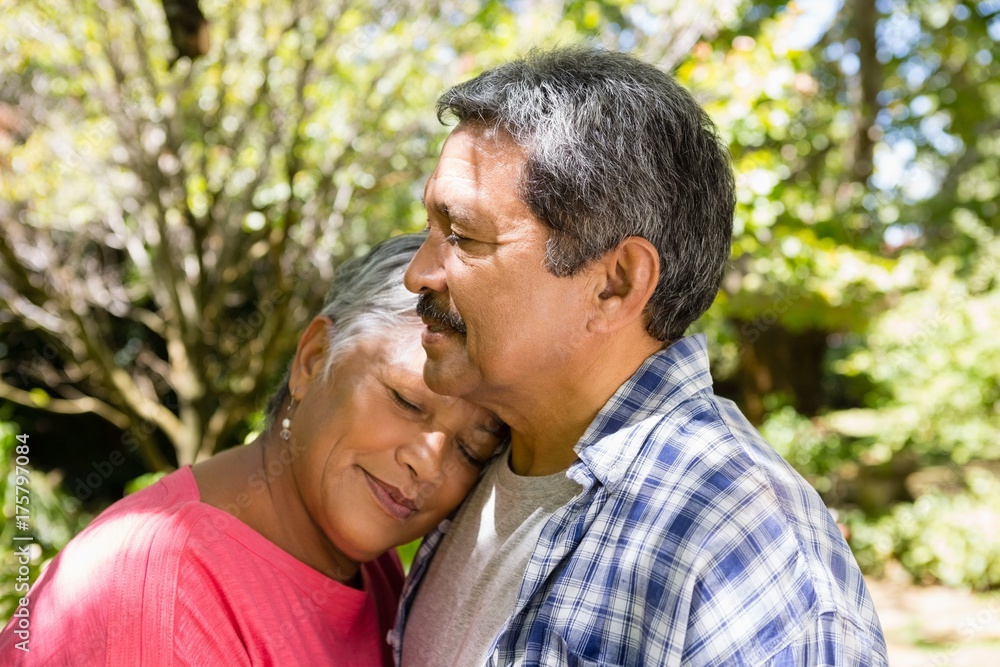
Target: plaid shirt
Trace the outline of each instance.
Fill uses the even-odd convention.
[[[704,338],[694,335],[649,358],[606,404],[575,447],[579,458],[566,473],[585,490],[555,513],[544,527],[524,573],[514,610],[489,651],[487,665],[682,665],[720,666],[751,665],[798,666],[886,665],[886,648],[880,625],[857,564],[831,516],[815,491],[768,445],[731,402],[713,395]],[[422,543],[403,593],[395,629],[388,634],[399,665],[402,631],[419,583],[450,522],[446,520]]]

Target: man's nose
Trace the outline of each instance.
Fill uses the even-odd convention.
[[[441,249],[444,244],[432,233],[424,241],[418,249],[408,266],[404,275],[404,285],[410,291],[418,294],[430,291],[441,293],[445,292],[447,288],[441,253]]]

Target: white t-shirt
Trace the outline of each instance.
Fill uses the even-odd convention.
[[[517,476],[510,468],[506,455],[493,463],[459,512],[432,560],[413,603],[404,632],[402,646],[402,667],[453,666],[467,667],[484,663],[492,643],[513,611],[525,569],[545,523],[553,513],[579,493],[581,487],[561,472],[549,476],[531,477]]]

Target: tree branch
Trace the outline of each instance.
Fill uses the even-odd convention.
[[[93,414],[98,415],[122,430],[128,429],[131,425],[131,419],[108,404],[90,396],[84,396],[74,399],[50,398],[41,402],[36,401],[31,392],[21,389],[0,381],[0,397],[24,406],[48,411],[60,414]]]
[[[873,170],[873,154],[876,141],[873,136],[876,117],[879,109],[878,94],[882,86],[882,66],[877,57],[876,25],[878,14],[875,0],[854,0],[853,20],[855,37],[859,41],[860,81],[859,99],[855,112],[855,125],[854,148],[851,163],[852,180],[861,183],[866,182]]]

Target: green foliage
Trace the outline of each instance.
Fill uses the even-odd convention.
[[[845,461],[852,461],[864,450],[865,444],[858,440],[845,437],[830,429],[801,415],[792,406],[785,406],[771,413],[760,429],[767,442],[822,493],[831,489],[831,473],[835,473]]]
[[[850,543],[860,564],[866,571],[879,573],[891,559],[898,560],[914,579],[925,583],[938,582],[951,586],[962,586],[982,590],[1000,587],[1000,522],[997,517],[1000,506],[1000,482],[994,474],[983,470],[971,469],[966,475],[967,488],[958,494],[930,493],[922,496],[913,503],[898,505],[889,515],[873,521],[856,512],[847,521],[851,536]]]
[[[717,308],[739,321],[770,313],[789,330],[864,331],[870,318],[888,306],[892,293],[916,289],[927,258],[964,260],[978,251],[980,240],[969,226],[1000,230],[997,189],[1000,160],[1000,99],[995,4],[981,1],[847,3],[824,24],[817,14],[823,3],[813,3],[811,8],[757,1],[714,40],[699,43],[677,73],[702,96],[731,145],[740,185],[736,220],[735,263]],[[920,255],[897,259],[897,249],[918,246]],[[801,36],[815,29],[815,43]],[[864,17],[875,28],[867,32]]]
[[[838,485],[854,485],[853,500],[863,504],[865,493],[888,483],[865,470],[893,472],[892,462],[907,461],[915,468],[941,463],[956,471],[967,465],[966,487],[958,493],[936,490],[891,507],[875,501],[865,506],[886,513],[876,518],[857,509],[849,514],[851,545],[864,571],[878,575],[894,559],[917,581],[986,589],[1000,587],[1000,479],[976,463],[1000,461],[1000,312],[1000,242],[990,230],[979,229],[981,246],[963,262],[943,261],[929,267],[919,280],[923,289],[902,295],[892,308],[873,320],[866,337],[857,339],[831,366],[833,374],[866,388],[860,399],[864,407],[832,411],[810,420],[787,407],[771,414],[762,430],[779,452],[815,483],[817,489],[837,499]],[[904,466],[901,476],[913,470]]]
[[[162,478],[167,473],[158,472],[154,473],[147,473],[129,481],[125,486],[125,495],[129,495],[137,492],[154,484]]]
[[[831,413],[827,423],[845,435],[867,438],[877,443],[871,453],[872,458],[882,462],[902,451],[909,451],[930,462],[950,461],[960,465],[976,459],[1000,460],[1000,335],[1000,285],[997,280],[1000,263],[1000,239],[991,239],[969,261],[971,266],[970,279],[964,280],[957,275],[958,262],[942,262],[927,273],[923,280],[925,289],[902,296],[896,305],[874,321],[867,337],[848,357],[833,364],[833,371],[847,377],[866,376],[871,389],[863,399],[868,409]]]

